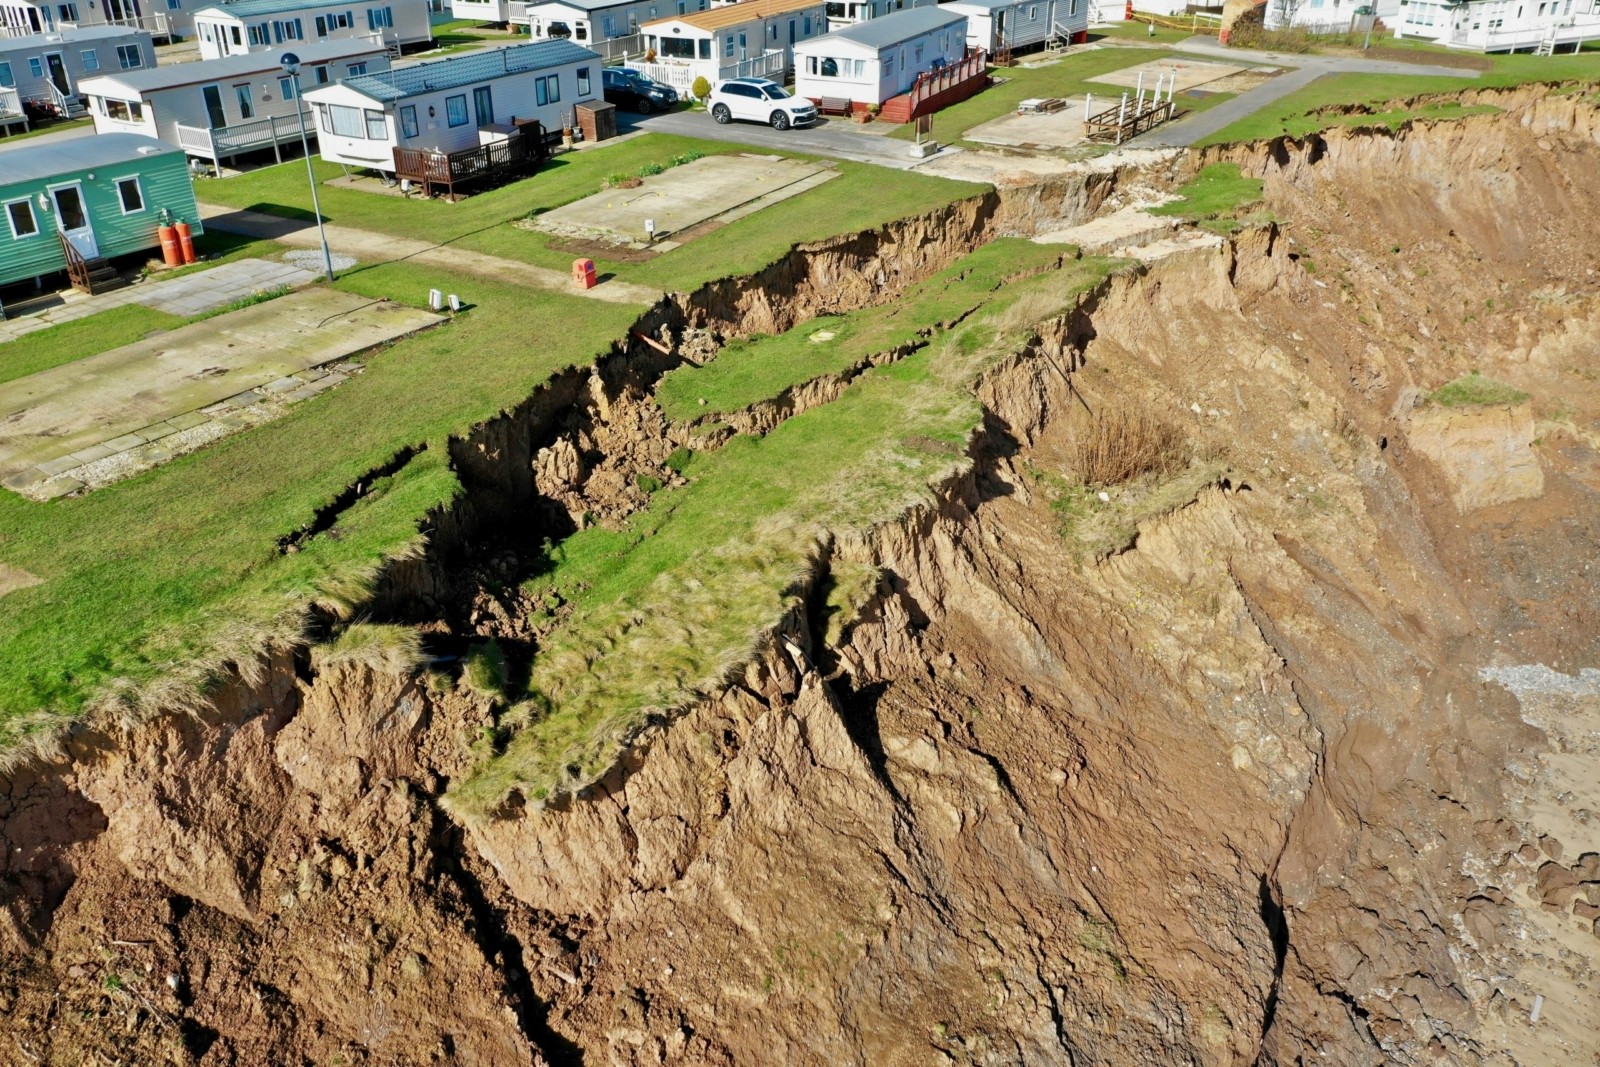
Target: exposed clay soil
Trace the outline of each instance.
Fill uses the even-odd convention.
[[[650,732],[601,786],[559,805],[460,826],[437,803],[493,712],[486,701],[408,671],[294,649],[245,671],[200,713],[74,736],[63,758],[0,779],[0,1062],[26,1064],[1472,1064],[1592,1064],[1600,940],[1600,678],[1571,680],[1600,656],[1600,296],[1600,115],[1579,98],[1531,90],[1495,96],[1503,115],[1209,151],[1177,167],[1228,157],[1263,178],[1276,224],[1114,277],[980,384],[986,416],[968,471],[899,522],[833,542],[821,567],[869,563],[884,575],[861,617],[830,646],[816,611],[795,611],[734,682]],[[626,516],[632,475],[657,471],[677,440],[648,397],[659,373],[737,333],[766,332],[893,295],[997,233],[1057,230],[1088,220],[1127,176],[1104,171],[976,200],[877,232],[803,249],[756,278],[720,283],[652,310],[629,340],[599,370],[573,372],[452,450],[469,499],[434,523],[431,551],[394,569],[372,612],[456,639],[487,632],[536,645],[524,606],[504,597],[542,538],[563,536],[587,511]],[[1100,563],[1073,558],[1040,472],[1059,469],[1091,412],[1117,408],[1154,412],[1228,470]],[[1526,407],[1437,411],[1422,396],[1474,368],[1531,394]]]

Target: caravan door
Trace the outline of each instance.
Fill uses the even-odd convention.
[[[54,212],[58,228],[72,246],[87,260],[98,258],[97,242],[87,214],[80,186],[75,183],[51,188],[50,192],[55,208]]]

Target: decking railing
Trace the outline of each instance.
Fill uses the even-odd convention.
[[[977,49],[959,62],[935,71],[925,72],[919,75],[909,93],[912,116],[919,114],[919,107],[932,99],[952,89],[965,86],[970,82],[987,79],[987,58],[983,49]]]
[[[98,23],[71,22],[61,21],[56,24],[56,31],[103,25],[112,25],[148,31],[153,37],[171,38],[171,22],[164,13],[119,18],[108,18]]]
[[[25,130],[30,122],[23,108],[19,92],[14,88],[0,87],[0,129],[8,132],[11,126],[20,124]]]
[[[432,150],[394,147],[395,177],[419,185],[424,193],[430,193],[433,187],[442,187],[449,199],[456,199],[455,186],[533,168],[548,155],[543,127],[536,121],[517,123],[517,132],[506,139],[451,153],[436,152]]]
[[[245,152],[268,147],[273,149],[278,162],[282,161],[281,144],[299,141],[300,127],[295,115],[275,116],[244,123],[212,128],[177,125],[175,129],[179,146],[189,154],[208,159],[214,164]],[[316,129],[307,110],[305,128],[308,137],[315,137]]]
[[[70,282],[73,287],[89,293],[91,289],[90,274],[87,262],[79,251],[73,246],[64,233],[57,229],[57,234],[63,253]]]

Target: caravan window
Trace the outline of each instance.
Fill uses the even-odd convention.
[[[109,118],[121,121],[142,121],[142,104],[136,101],[130,102],[108,98],[103,101],[104,112]]]
[[[338,105],[327,105],[324,110],[324,129],[337,135],[357,139],[363,139],[365,130],[362,109],[354,107]]]
[[[368,139],[383,141],[388,139],[388,128],[384,112],[376,110],[365,110],[366,135]]]
[[[13,239],[20,239],[38,234],[38,228],[30,201],[25,199],[9,202],[6,206],[6,213]]]
[[[100,66],[96,50],[85,50],[80,53],[85,72],[98,70]]]
[[[138,177],[128,177],[116,180],[116,188],[123,215],[144,211],[144,203]]]
[[[447,118],[448,126],[453,127],[465,125],[468,121],[466,101],[466,95],[449,96],[446,101]]]
[[[660,42],[659,54],[664,58],[691,59],[695,58],[695,41],[678,38],[663,38]]]
[[[416,138],[419,132],[415,105],[404,105],[399,110],[403,136],[408,139]]]
[[[5,87],[10,88],[15,86],[15,82],[11,66],[9,62],[0,62],[0,87]]]

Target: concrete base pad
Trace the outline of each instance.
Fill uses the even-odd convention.
[[[1010,113],[970,129],[963,135],[966,140],[1009,147],[1050,149],[1073,147],[1085,140],[1083,101],[1081,97],[1067,98],[1067,107],[1051,114],[1022,114]]]
[[[309,289],[174,330],[139,342],[0,385],[0,484],[39,500],[115,479],[100,475],[120,468],[114,457],[160,442],[170,455],[173,440],[210,422],[242,429],[235,412],[261,401],[269,386],[274,397],[306,396],[323,386],[319,367],[441,321],[441,316],[333,290]]]
[[[1128,67],[1087,79],[1092,82],[1133,89],[1138,85],[1141,72],[1145,91],[1153,92],[1158,78],[1170,74],[1176,75],[1176,91],[1180,92],[1239,73],[1247,68],[1240,66],[1187,58],[1169,58]]]
[[[728,221],[805,191],[838,175],[829,164],[769,156],[741,154],[709,156],[644,179],[640,188],[610,189],[542,214],[533,221],[534,228],[567,237],[647,247],[645,219],[655,221],[656,248],[677,247],[677,243],[663,244],[696,227],[712,221]]]

